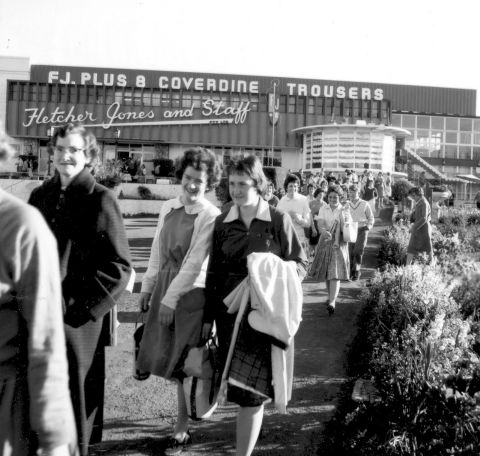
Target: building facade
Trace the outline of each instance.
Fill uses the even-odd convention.
[[[342,171],[346,168],[400,171],[421,169],[418,163],[409,163],[409,151],[438,171],[438,176],[449,177],[462,183],[475,181],[480,163],[480,119],[475,117],[476,92],[472,90],[326,80],[122,69],[36,65],[24,64],[21,72],[11,70],[12,62],[0,57],[0,91],[3,98],[7,133],[13,137],[20,155],[34,155],[38,160],[38,174],[46,172],[48,165],[46,146],[54,127],[69,121],[81,121],[92,128],[101,146],[103,160],[139,159],[151,173],[155,158],[177,158],[191,145],[201,145],[211,148],[225,161],[238,154],[257,154],[264,164],[286,170],[313,170],[323,168],[334,171]],[[457,175],[472,176],[471,181],[462,180]],[[467,199],[467,187],[459,186],[460,190]]]

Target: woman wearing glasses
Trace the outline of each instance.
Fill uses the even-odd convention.
[[[129,250],[121,215],[114,195],[104,187],[96,183],[88,167],[96,157],[98,149],[95,137],[82,124],[68,124],[56,129],[50,146],[56,171],[54,176],[32,192],[29,202],[40,210],[57,240],[62,282],[62,288],[65,313],[64,317],[69,367],[70,389],[77,427],[81,456],[87,456],[89,445],[100,442],[102,436],[105,369],[105,346],[109,343],[110,311],[125,288],[131,273]]]

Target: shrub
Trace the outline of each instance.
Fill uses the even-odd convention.
[[[364,455],[401,455],[478,454],[480,449],[480,416],[477,409],[476,398],[480,389],[479,359],[472,350],[470,322],[463,319],[439,271],[431,266],[414,265],[406,268],[389,268],[382,274],[377,272],[370,287],[362,296],[365,306],[360,318],[359,330],[349,355],[349,362],[355,359],[357,369],[348,373],[372,378],[377,389],[381,402],[354,404],[350,401],[344,401],[335,418],[329,425],[327,443],[321,454]],[[468,296],[471,302],[477,289]],[[359,345],[364,354],[358,357]]]
[[[413,189],[413,184],[408,181],[409,180],[403,179],[399,179],[394,182],[392,186],[392,199],[395,201],[401,201],[408,197],[408,192],[412,187]]]
[[[406,256],[410,235],[408,228],[408,225],[402,222],[398,222],[385,230],[377,257],[378,259],[378,265],[380,269],[384,269],[388,265],[392,265],[399,266],[405,264]]]
[[[155,197],[149,188],[145,186],[138,186],[137,190],[141,200],[150,200],[155,199]]]

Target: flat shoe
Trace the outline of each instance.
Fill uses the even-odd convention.
[[[327,306],[327,309],[329,316],[333,315],[335,311],[335,306],[329,303]]]
[[[173,437],[170,437],[167,442],[164,452],[165,456],[171,456],[180,454],[187,449],[185,448],[192,443],[191,433],[188,430],[183,441],[179,441]]]

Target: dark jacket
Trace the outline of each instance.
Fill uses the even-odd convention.
[[[105,316],[113,306],[127,285],[131,271],[129,250],[121,214],[114,193],[96,182],[88,169],[84,169],[62,193],[59,173],[32,192],[28,202],[40,210],[57,240],[59,252],[65,310],[65,322],[73,327],[77,327],[90,320],[98,320]]]

